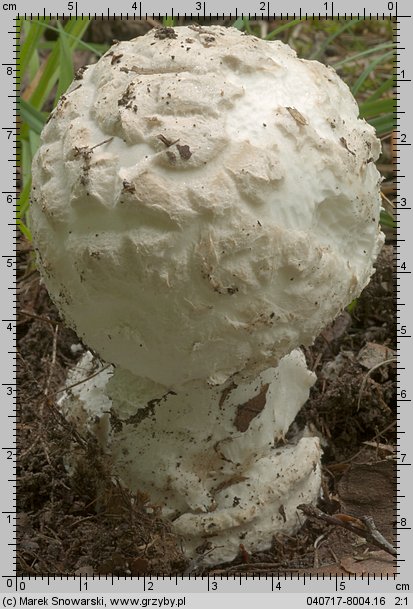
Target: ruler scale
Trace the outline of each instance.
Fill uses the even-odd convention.
[[[108,6],[94,0],[61,2],[57,8],[54,2],[21,0],[14,3],[0,3],[2,91],[0,95],[2,112],[0,139],[2,182],[0,261],[2,295],[0,301],[2,339],[0,386],[3,407],[0,412],[0,464],[3,487],[0,502],[1,520],[0,591],[3,595],[3,606],[12,605],[16,595],[54,594],[101,598],[109,605],[108,599],[117,595],[168,595],[172,598],[198,599],[200,604],[224,602],[221,593],[236,604],[248,603],[248,593],[258,594],[264,606],[287,602],[297,606],[316,604],[339,604],[336,599],[349,597],[371,599],[347,604],[361,604],[407,606],[413,586],[410,581],[413,570],[413,496],[412,473],[413,453],[411,436],[413,432],[413,375],[409,373],[413,360],[413,320],[413,291],[411,284],[413,245],[410,240],[413,233],[412,128],[410,113],[413,106],[412,74],[413,66],[412,20],[408,0],[367,2],[363,6],[353,1],[313,1],[303,6],[293,0],[283,4],[256,1],[228,3],[223,14],[222,5],[214,0],[203,2],[192,1],[166,7],[164,3],[121,1]],[[19,33],[16,19],[34,19],[47,16],[103,20],[114,17],[127,20],[151,18],[161,20],[165,14],[196,20],[229,16],[233,19],[245,16],[254,19],[340,19],[392,20],[396,46],[394,51],[395,107],[395,189],[398,236],[394,259],[398,338],[397,495],[394,502],[398,554],[396,575],[302,575],[291,573],[226,577],[175,576],[129,577],[103,576],[17,575],[16,551],[17,537],[16,498],[19,412],[17,399],[16,356],[17,271],[18,263],[16,216],[19,148],[17,125],[20,74],[17,66]],[[321,603],[305,600],[318,597],[332,599]]]

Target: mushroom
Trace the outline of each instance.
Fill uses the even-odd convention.
[[[173,522],[188,555],[213,564],[234,558],[241,542],[250,552],[268,547],[275,532],[293,533],[299,525],[297,504],[316,502],[320,487],[320,443],[305,430],[286,436],[290,426],[307,397],[316,376],[307,369],[300,345],[307,345],[367,286],[383,237],[379,229],[380,177],[374,163],[381,149],[372,127],[359,118],[355,98],[334,70],[319,63],[298,59],[294,51],[280,42],[268,42],[220,26],[153,29],[144,36],[114,45],[96,64],[86,68],[61,99],[43,131],[41,145],[33,164],[32,225],[41,276],[65,320],[111,366],[107,367],[89,351],[70,374],[61,409],[81,430],[93,433],[111,459],[113,471],[130,489],[145,491]]]

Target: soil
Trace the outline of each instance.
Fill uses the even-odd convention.
[[[61,320],[35,270],[30,246],[22,240],[19,258],[20,282],[20,315],[18,325],[19,359],[19,404],[20,414],[18,468],[19,482],[18,490],[19,534],[18,560],[19,574],[108,574],[123,575],[192,573],[196,571],[184,557],[179,541],[157,507],[150,504],[150,497],[132,495],[114,481],[103,456],[91,438],[82,438],[59,413],[57,401],[68,370],[75,364],[83,351],[78,338]],[[323,446],[323,493],[319,506],[324,514],[344,516],[357,525],[363,516],[372,516],[378,530],[390,543],[394,543],[394,465],[396,420],[393,292],[393,255],[391,245],[385,245],[377,263],[377,272],[351,312],[340,315],[306,351],[308,366],[317,373],[318,379],[294,426],[307,425],[311,433],[319,435]],[[210,573],[280,572],[311,573],[393,573],[395,567],[392,555],[338,525],[333,527],[316,518],[303,519],[303,527],[295,537],[277,536],[268,551],[250,555],[241,545],[239,557],[231,564],[208,569]],[[72,442],[77,444],[84,456],[71,476],[64,465]]]

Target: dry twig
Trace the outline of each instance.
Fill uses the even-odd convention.
[[[297,507],[307,516],[334,526],[339,526],[346,529],[364,539],[368,542],[397,557],[397,551],[383,536],[377,529],[372,518],[368,516],[364,516],[359,519],[350,517],[348,519],[340,519],[337,517],[326,514],[319,509],[311,505],[302,504]],[[361,526],[358,525],[359,521]]]

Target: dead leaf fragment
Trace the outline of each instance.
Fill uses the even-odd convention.
[[[305,118],[296,108],[292,107],[286,107],[286,108],[290,114],[298,124],[303,126],[308,124],[308,122]]]
[[[360,364],[366,368],[369,369],[379,365],[395,356],[394,350],[384,345],[381,345],[376,343],[368,342],[360,351],[357,358]]]
[[[338,490],[341,507],[341,511],[358,518],[369,514],[374,520],[377,527],[388,541],[393,542],[394,530],[393,524],[394,516],[394,508],[393,501],[395,485],[395,465],[393,461],[385,460],[379,462],[364,464],[353,464],[342,477],[338,485]]]
[[[376,551],[374,552],[370,552],[362,559],[351,556],[347,556],[340,559],[340,566],[348,573],[358,575],[368,574],[373,575],[373,574],[392,575],[395,573],[395,566],[394,561],[385,551]]]
[[[335,321],[322,332],[323,337],[327,343],[332,343],[332,342],[340,339],[348,330],[352,324],[352,320],[351,316],[348,312],[344,311]]]
[[[251,422],[255,417],[259,415],[265,406],[266,402],[266,395],[270,384],[266,384],[261,387],[260,393],[237,408],[237,414],[234,421],[234,425],[239,432],[244,432],[248,429]]]
[[[188,145],[181,145],[177,144],[176,146],[180,155],[180,157],[184,160],[189,160],[189,159],[192,155],[192,153]]]

